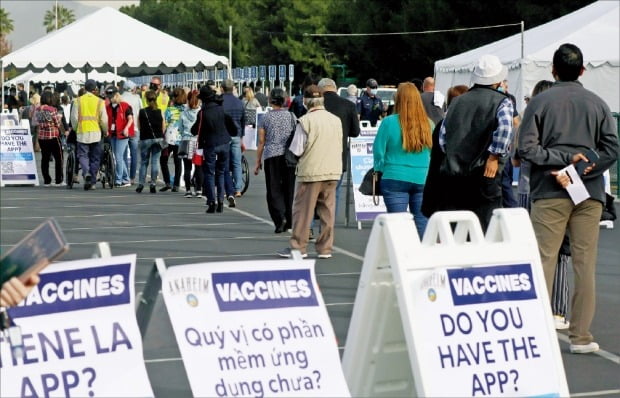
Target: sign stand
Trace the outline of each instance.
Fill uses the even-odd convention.
[[[137,295],[137,300],[136,316],[139,329],[143,339],[144,339],[154,308],[157,298],[162,287],[162,279],[167,269],[165,262],[162,258],[156,258],[150,272],[145,285],[143,291]]]
[[[475,214],[464,211],[435,213],[430,219],[422,242],[418,239],[412,216],[408,213],[380,214],[375,220],[368,244],[342,361],[343,370],[353,396],[391,397],[396,396],[567,396],[569,392],[534,233],[526,211],[522,209],[497,209],[494,214],[485,237]]]
[[[0,153],[0,186],[11,185],[31,185],[38,186],[39,182],[37,168],[32,139],[28,123],[20,124],[17,113],[7,113],[5,112],[0,114],[0,134],[1,138]]]

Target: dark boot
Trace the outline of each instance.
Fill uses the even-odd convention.
[[[136,189],[137,194],[138,193],[141,193],[144,187],[141,183]]]
[[[221,213],[223,212],[223,202],[218,202],[216,212]]]
[[[208,210],[207,208],[206,213],[215,213],[215,211],[216,207],[215,202],[210,202],[208,205]]]

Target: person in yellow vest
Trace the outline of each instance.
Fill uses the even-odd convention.
[[[162,88],[161,79],[157,76],[153,76],[149,86],[149,90],[155,91],[157,94],[157,108],[163,112],[167,109],[169,101],[169,97],[166,92]],[[142,92],[142,100],[143,108],[146,108],[148,106],[145,95],[146,91],[144,89]]]
[[[108,121],[105,104],[103,100],[97,96],[97,84],[94,80],[90,79],[85,82],[85,94],[80,97],[72,108],[71,113],[71,124],[76,132],[77,144],[77,155],[84,179],[84,190],[94,189],[102,153],[102,132],[107,132],[108,126]]]

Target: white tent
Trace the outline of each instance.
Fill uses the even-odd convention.
[[[29,70],[57,70],[61,68],[70,71],[77,69],[95,69],[102,72],[112,72],[122,75],[136,75],[199,71],[216,66],[220,68],[229,63],[226,57],[216,55],[158,30],[107,6],[70,24],[28,45],[1,58],[2,69],[15,68],[20,71]]]
[[[29,82],[32,83],[70,83],[83,84],[85,81],[85,74],[78,70],[71,72],[61,70],[57,72],[44,71],[39,73],[30,71],[24,73],[4,83],[5,86],[11,86],[21,82],[25,84]],[[110,72],[101,72],[93,71],[88,73],[88,77],[102,83],[105,82],[118,82],[126,79]]]
[[[460,84],[470,85],[473,68],[480,56],[486,54],[496,55],[509,69],[508,79],[509,91],[518,99],[518,110],[524,109],[523,97],[530,94],[535,84],[542,79],[553,80],[551,73],[553,53],[562,43],[571,43],[577,45],[583,53],[586,70],[580,80],[584,87],[594,92],[606,101],[613,112],[620,112],[620,1],[598,1],[588,6],[550,22],[528,30],[524,32],[522,49],[522,34],[517,34],[490,44],[435,62],[436,89],[445,93],[449,87]]]

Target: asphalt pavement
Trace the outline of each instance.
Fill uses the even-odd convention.
[[[71,251],[64,256],[65,260],[90,258],[99,242],[108,242],[113,255],[137,254],[136,291],[141,293],[155,258],[163,258],[167,266],[218,261],[248,261],[274,258],[277,250],[287,247],[288,234],[275,234],[266,207],[264,175],[256,176],[252,176],[248,192],[237,200],[237,208],[225,208],[222,214],[205,214],[204,199],[184,198],[182,192],[135,193],[135,188],[102,189],[99,183],[95,191],[83,191],[81,183],[73,188],[12,186],[0,188],[0,233],[2,250],[9,248],[46,218],[52,216],[57,219],[71,245]],[[596,354],[574,355],[568,352],[568,340],[565,332],[557,333],[571,395],[576,397],[597,396],[620,396],[620,318],[617,311],[620,305],[620,221],[614,229],[601,229],[597,267],[597,312],[591,329],[602,350]],[[344,211],[341,211],[337,219],[334,256],[330,259],[316,259],[317,279],[337,337],[341,355],[344,348],[365,250],[372,224],[367,221],[359,231],[352,211],[350,225],[344,226]],[[159,397],[190,397],[191,393],[161,293],[143,341],[146,366],[155,395]],[[253,166],[255,153],[250,151],[245,154]],[[312,244],[309,249],[310,258],[316,258]],[[345,210],[345,203],[341,202],[340,209]],[[620,215],[620,203],[615,204]],[[572,284],[572,269],[569,275]]]

